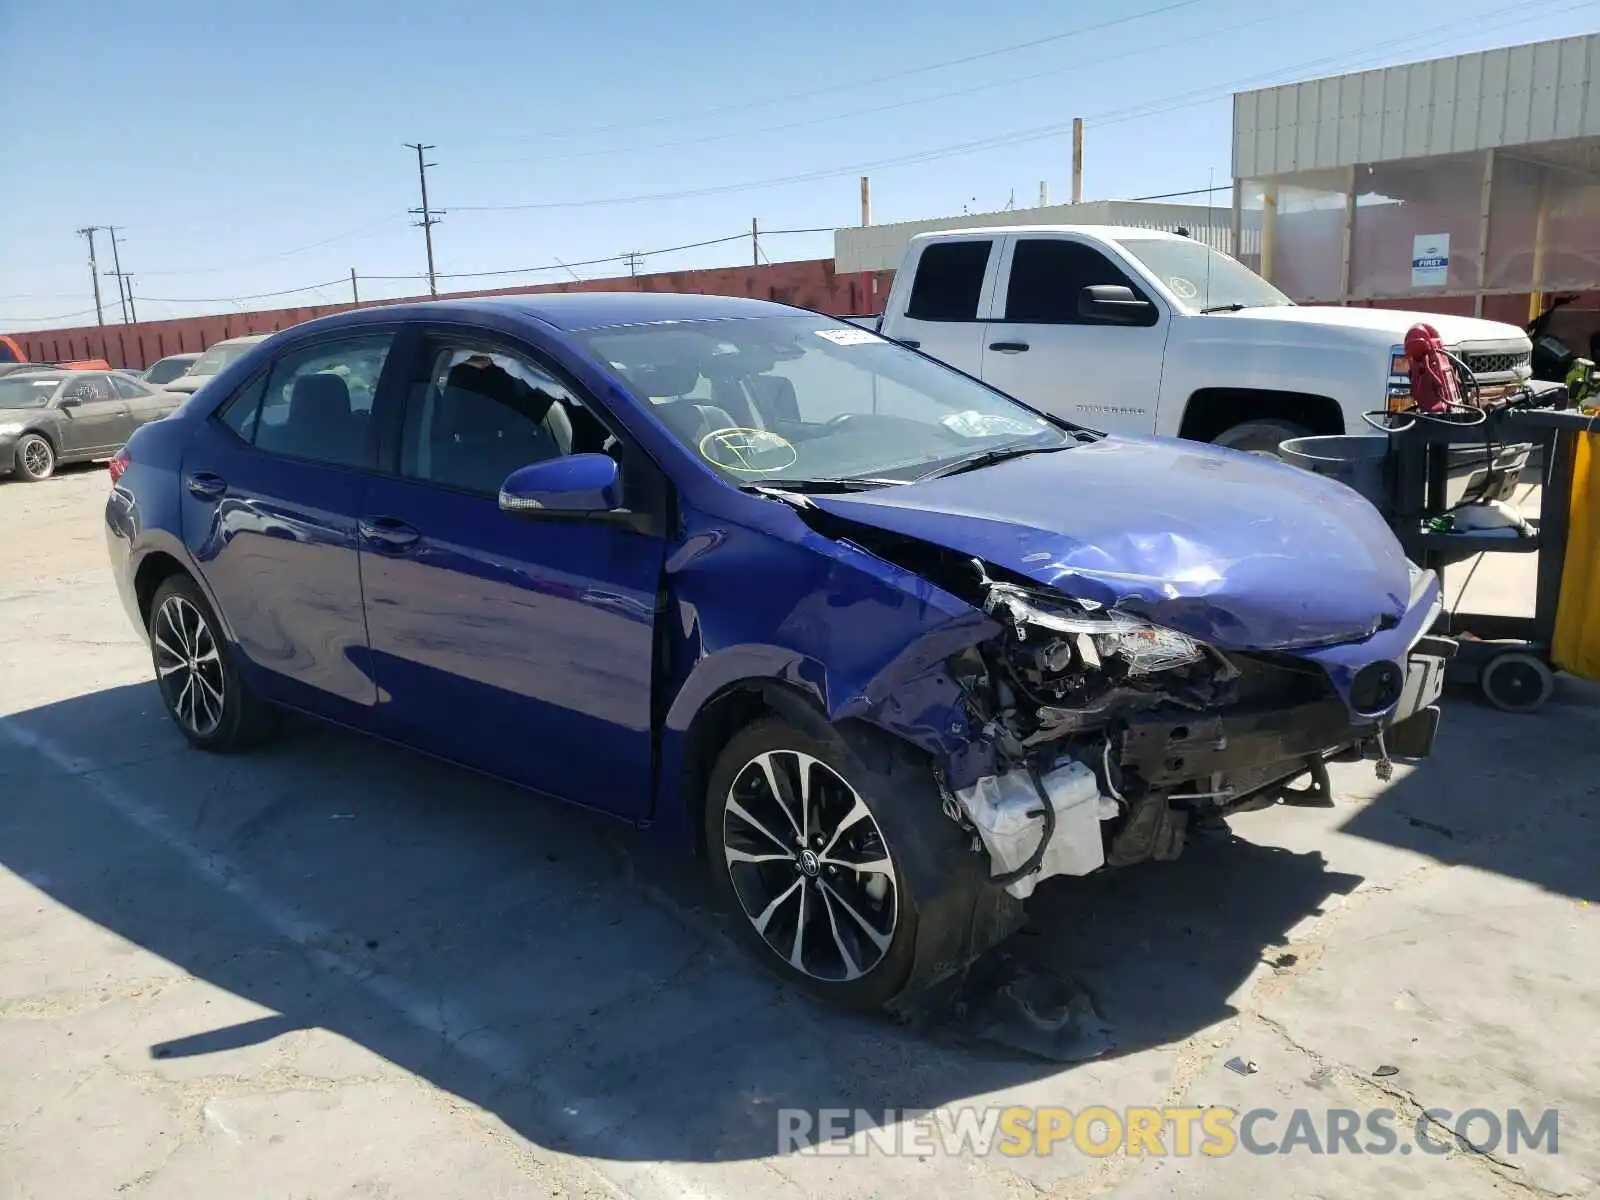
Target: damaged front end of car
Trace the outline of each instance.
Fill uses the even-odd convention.
[[[1401,620],[1374,621],[1375,634],[1361,643],[1279,650],[1221,648],[1114,606],[1072,597],[989,564],[873,530],[845,537],[856,547],[914,568],[988,615],[999,633],[965,647],[942,664],[957,688],[970,743],[959,756],[935,765],[946,815],[970,834],[974,851],[989,854],[992,882],[1021,900],[1045,879],[1179,856],[1193,827],[1218,824],[1229,815],[1277,805],[1330,807],[1329,759],[1371,759],[1384,779],[1394,758],[1426,757],[1438,719],[1437,700],[1453,642],[1426,635],[1440,607],[1438,583],[1431,573],[1413,570],[1410,601]]]

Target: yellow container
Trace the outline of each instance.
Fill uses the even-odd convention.
[[[1576,441],[1568,539],[1552,649],[1552,660],[1557,666],[1573,674],[1590,679],[1600,678],[1600,451],[1595,433],[1579,434]]]

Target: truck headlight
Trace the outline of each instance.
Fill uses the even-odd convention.
[[[1386,393],[1386,411],[1393,413],[1408,409],[1413,401],[1409,374],[1410,362],[1403,345],[1391,346]]]

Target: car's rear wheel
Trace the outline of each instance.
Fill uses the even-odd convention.
[[[171,575],[157,589],[151,601],[148,631],[157,680],[167,711],[184,736],[195,746],[218,753],[245,750],[272,732],[277,722],[277,712],[250,689],[238,672],[216,618],[199,587],[187,575]]]
[[[54,473],[57,461],[54,448],[46,438],[36,433],[27,433],[20,438],[14,448],[16,470],[21,479],[31,482],[44,481]]]
[[[1213,439],[1213,444],[1267,457],[1281,458],[1279,448],[1284,441],[1311,435],[1312,431],[1295,423],[1273,419],[1261,419],[1242,422],[1224,431]]]

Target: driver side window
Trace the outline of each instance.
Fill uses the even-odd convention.
[[[570,389],[546,369],[522,355],[438,339],[427,345],[423,358],[425,375],[410,384],[401,438],[400,472],[407,477],[485,496],[496,496],[506,477],[521,467],[572,453],[603,450],[610,438]]]
[[[1056,238],[1021,238],[1014,246],[1006,295],[1004,322],[1013,323],[1084,325],[1115,324],[1079,314],[1079,297],[1084,288],[1099,285],[1126,285],[1142,298],[1145,291],[1101,251],[1084,243]]]

